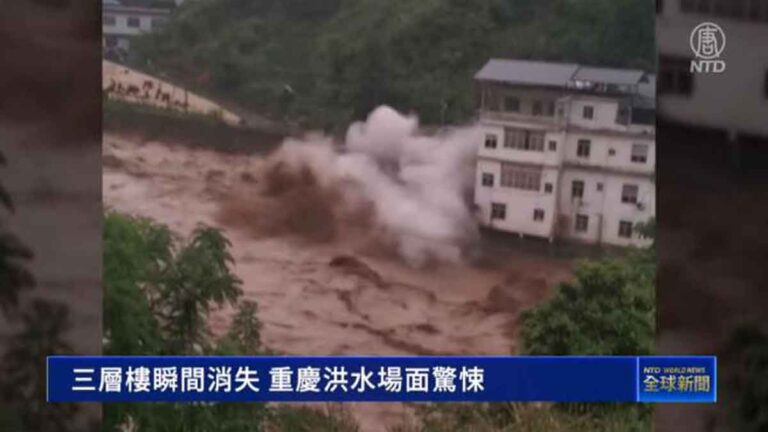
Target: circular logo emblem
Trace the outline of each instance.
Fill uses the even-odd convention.
[[[717,24],[709,22],[705,22],[695,27],[692,32],[690,38],[690,45],[696,57],[705,60],[710,60],[719,58],[726,46],[726,38],[723,29]]]

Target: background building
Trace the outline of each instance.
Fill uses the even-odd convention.
[[[752,136],[768,137],[768,39],[768,3],[764,0],[657,0],[657,29],[660,61],[659,66],[659,113],[667,119],[688,125],[698,125],[727,132],[731,141]],[[690,36],[695,27],[704,22],[714,22],[722,28],[726,37],[726,47],[720,59],[726,62],[726,70],[719,74],[692,74],[689,67],[694,56],[690,43]]]
[[[567,64],[511,60],[490,60],[476,76],[480,91],[480,119],[484,140],[479,146],[475,199],[480,223],[489,228],[551,239],[565,237],[591,243],[624,246],[649,242],[636,231],[637,224],[649,221],[655,215],[655,77],[642,71],[598,68]]]
[[[104,56],[109,59],[118,61],[124,60],[130,49],[131,39],[140,34],[157,30],[165,23],[177,4],[171,0],[104,0],[102,4],[102,19]]]

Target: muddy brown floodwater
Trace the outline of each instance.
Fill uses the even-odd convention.
[[[167,225],[180,234],[187,236],[199,222],[222,228],[231,241],[236,273],[242,279],[245,298],[258,301],[264,345],[279,352],[298,355],[413,355],[446,354],[504,355],[516,351],[516,321],[522,311],[546,298],[552,286],[571,275],[571,262],[537,255],[508,254],[500,265],[479,267],[466,264],[436,264],[424,269],[414,268],[391,255],[364,253],[354,241],[308,242],[297,238],[254,236],[240,226],[223,226],[218,216],[223,198],[231,191],[254,183],[264,165],[263,157],[228,154],[108,134],[104,136],[103,183],[104,205],[116,210],[152,218]],[[364,431],[383,431],[401,422],[410,415],[410,409],[400,404],[353,404],[351,409]],[[231,310],[219,310],[213,316],[210,325],[215,335],[227,330]]]

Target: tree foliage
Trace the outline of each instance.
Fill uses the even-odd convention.
[[[229,251],[230,244],[221,231],[201,225],[185,240],[171,232],[168,227],[148,219],[129,216],[110,211],[105,215],[104,232],[104,266],[105,338],[104,353],[110,355],[183,355],[187,354],[228,355],[257,355],[266,353],[261,343],[257,303],[242,299],[241,281],[230,271],[233,261]],[[334,411],[323,412],[282,408],[272,409],[257,403],[195,404],[121,404],[104,405],[104,431],[114,431],[129,425],[140,432],[237,432],[271,430],[303,430],[354,431],[349,419]],[[233,306],[235,312],[229,331],[217,339],[209,330],[207,324],[211,310],[226,305]]]
[[[521,335],[525,355],[650,355],[653,350],[655,334],[655,284],[656,262],[655,246],[632,250],[622,257],[583,261],[576,265],[574,281],[560,284],[553,298],[543,304],[525,312],[521,318]],[[565,404],[559,406],[567,413],[598,419],[599,423],[608,416],[622,415],[627,421],[624,430],[649,430],[650,411],[647,406],[637,406],[594,404]],[[654,221],[644,225],[646,235],[653,235]]]
[[[25,264],[33,258],[33,252],[21,242],[19,238],[10,231],[0,218],[0,310],[7,318],[14,313],[19,304],[19,293],[35,286],[34,278]],[[0,184],[0,211],[14,211],[14,204],[8,191]],[[0,152],[0,166],[5,165],[6,161],[4,155]]]
[[[561,284],[555,296],[546,303],[523,314],[521,334],[526,353],[533,355],[647,355],[651,353],[655,334],[655,259],[652,251],[636,251],[623,258],[614,258],[579,262],[575,271],[575,281]]]
[[[349,120],[363,118],[374,107],[385,102],[403,112],[416,112],[426,124],[466,122],[475,110],[473,74],[491,57],[530,58],[652,70],[655,66],[654,13],[652,3],[646,0],[395,0],[200,0],[185,2],[162,32],[147,35],[138,45],[137,65],[262,112],[302,122],[309,126],[338,127],[346,125]]]
[[[722,356],[722,361],[727,367],[725,371],[728,386],[727,391],[734,395],[730,404],[733,415],[731,420],[736,430],[747,432],[756,432],[768,430],[768,334],[755,325],[747,325],[739,328],[732,334]]]
[[[52,300],[35,299],[23,305],[21,296],[35,287],[35,279],[26,266],[33,259],[33,252],[0,220],[0,322],[11,324],[8,328],[13,330],[3,342],[0,363],[0,430],[48,432],[49,431],[65,432],[73,430],[73,419],[78,407],[70,404],[50,404],[46,402],[46,357],[53,354],[69,354],[72,350],[61,336],[69,329],[68,308],[63,304]],[[0,210],[14,211],[13,199],[0,182]],[[0,166],[6,163],[4,155],[0,152]]]

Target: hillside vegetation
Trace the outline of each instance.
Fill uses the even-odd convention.
[[[527,58],[653,70],[655,66],[653,2],[645,0],[222,0],[188,0],[163,30],[138,40],[134,65],[172,78],[204,92],[276,118],[292,120],[308,127],[343,128],[350,120],[364,117],[375,106],[386,103],[404,112],[416,112],[424,122],[434,124],[463,122],[470,118],[476,104],[472,76],[490,57]]]

